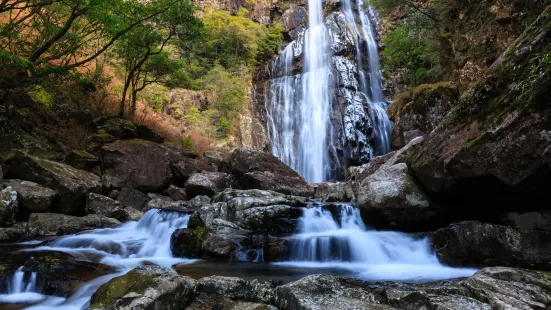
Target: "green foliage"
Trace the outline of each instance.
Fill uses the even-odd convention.
[[[37,102],[41,104],[48,109],[52,109],[53,105],[53,99],[50,93],[46,91],[43,87],[39,85],[35,85],[27,94]]]
[[[403,71],[410,85],[416,85],[433,81],[438,78],[440,72],[438,65],[441,56],[437,49],[431,48],[430,44],[417,37],[404,25],[399,25],[385,38],[384,42],[385,48],[383,52],[384,60],[383,70],[387,73],[390,72]]]
[[[195,151],[195,147],[192,140],[191,136],[186,136],[183,141],[183,145],[185,149],[192,151]]]

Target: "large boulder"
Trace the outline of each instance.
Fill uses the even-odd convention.
[[[512,44],[502,58],[502,62],[488,73],[488,78],[464,93],[453,112],[427,137],[420,147],[407,161],[416,176],[428,191],[441,200],[441,204],[450,212],[461,213],[457,216],[494,220],[504,212],[525,212],[548,208],[548,200],[551,176],[551,93],[547,86],[551,81],[549,74],[541,74],[539,64],[547,61],[551,43],[551,8],[547,8],[543,14]]]
[[[537,269],[551,270],[551,232],[526,230],[520,230],[512,227],[469,221],[453,224],[430,234],[433,246],[440,260],[447,264],[454,266],[486,266],[491,265],[510,266]]]
[[[64,162],[69,165],[75,168],[87,171],[91,171],[99,165],[99,159],[95,156],[85,151],[81,150],[73,150],[66,156]]]
[[[130,220],[139,220],[143,214],[139,211],[131,207],[127,207],[123,206],[121,202],[112,199],[108,197],[93,193],[90,193],[87,198],[86,211],[87,214],[96,214],[102,217],[114,218],[122,222]]]
[[[44,187],[34,182],[13,179],[9,180],[6,180],[2,183],[4,187],[11,187],[17,194],[19,205],[27,210],[28,212],[35,213],[45,212],[51,209],[58,195],[57,191]]]
[[[12,189],[10,186],[0,191],[0,227],[7,227],[12,226],[15,222],[18,211],[18,201],[17,192]]]
[[[219,192],[223,191],[225,189],[230,187],[230,178],[227,174],[219,172],[203,172],[192,174],[185,184],[184,189],[185,187],[186,196],[188,197],[203,196],[201,195],[212,197]]]
[[[185,157],[178,162],[171,165],[171,167],[174,177],[174,181],[176,185],[184,186],[185,182],[190,178],[192,174],[197,173],[204,171],[211,172],[218,172],[218,166],[205,158],[200,159],[188,157]]]
[[[90,305],[87,309],[91,310],[108,309],[128,310],[139,309],[147,310],[168,309],[173,310],[186,309],[196,295],[197,286],[196,281],[188,277],[179,276],[173,269],[152,265],[140,266],[121,276],[112,279],[98,288],[91,298]]]
[[[148,202],[152,199],[147,196],[147,195],[139,191],[132,188],[124,187],[119,193],[116,200],[121,202],[125,207],[129,207],[138,210],[143,210]]]
[[[138,138],[149,141],[161,144],[165,142],[165,139],[154,131],[148,127],[144,125],[138,125],[137,127],[136,125],[137,134]]]
[[[118,139],[129,139],[134,138],[138,136],[138,132],[136,127],[131,121],[119,118],[112,118],[106,120],[99,124],[98,128],[102,133],[106,133],[111,135]]]
[[[423,136],[432,132],[449,113],[453,108],[459,96],[459,92],[457,88],[448,83],[439,83],[437,84],[425,84],[414,88],[411,92],[411,98],[406,98],[402,95],[402,99],[391,103],[388,110],[391,118],[395,123],[393,129],[391,137],[391,145],[393,149],[397,150],[403,147],[416,137]]]
[[[507,225],[514,226],[520,229],[525,230],[542,230],[546,231],[551,232],[551,211],[541,211],[539,212],[514,212],[506,214],[502,217],[500,223]]]
[[[268,153],[257,151],[242,149],[237,149],[231,155],[231,173],[235,178],[238,186],[243,189],[254,189],[271,190],[285,194],[311,197],[314,193],[314,188],[301,176],[295,171],[283,163],[276,157]]]
[[[393,309],[383,307],[375,300],[375,296],[368,290],[354,283],[353,280],[326,275],[311,275],[299,280],[276,288],[274,300],[276,306],[280,309],[294,310],[335,309]]]
[[[119,188],[130,187],[142,191],[160,191],[168,187],[172,178],[172,173],[169,165],[178,161],[179,155],[175,152],[161,145],[149,141],[137,139],[119,140],[105,145],[101,148],[102,160],[102,165],[104,169],[104,173],[102,179],[103,186],[107,188]]]
[[[315,198],[320,198],[325,201],[330,202],[350,202],[355,200],[355,195],[352,187],[350,183],[346,182],[338,182],[334,183],[327,182],[315,185]]]
[[[378,228],[388,228],[411,231],[425,231],[429,227],[434,226],[439,213],[437,209],[431,206],[430,199],[409,172],[406,164],[401,163],[391,166],[387,166],[381,167],[378,171],[364,179],[359,185],[358,194],[358,202],[365,224]]]
[[[184,188],[177,187],[171,184],[167,190],[165,190],[164,194],[170,197],[176,201],[184,201],[188,199],[188,197]]]
[[[68,165],[36,157],[22,153],[17,153],[8,160],[6,164],[9,168],[9,178],[21,179],[37,183],[48,188],[55,190],[59,193],[59,198],[53,209],[54,212],[72,214],[82,214],[84,207],[87,193],[92,192],[101,192],[101,187],[100,178],[92,173],[82,170],[76,169]]]
[[[30,234],[38,237],[51,236],[57,236],[76,233],[81,231],[107,227],[112,227],[120,224],[119,220],[100,216],[93,214],[81,217],[50,213],[38,213],[30,215],[28,223]]]
[[[104,144],[110,143],[116,140],[118,140],[113,136],[104,132],[102,132],[97,134],[89,136],[85,141],[85,146],[84,148],[86,152],[95,154]]]

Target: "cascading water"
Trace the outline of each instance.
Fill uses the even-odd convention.
[[[41,293],[42,287],[38,281],[36,272],[27,272],[23,271],[24,266],[20,266],[15,272],[11,278],[6,279],[5,283],[2,284],[2,291],[0,291],[0,303],[18,303],[23,301],[27,302],[29,301],[33,302],[40,301],[45,298]]]
[[[304,214],[299,220],[298,233],[291,238],[292,254],[289,262],[280,263],[281,265],[317,268],[333,268],[351,270],[361,278],[372,280],[396,280],[421,281],[471,276],[477,270],[465,268],[453,268],[442,265],[431,251],[428,239],[415,239],[403,233],[384,231],[371,231],[367,230],[360,216],[358,209],[348,204],[341,204],[337,216],[333,217],[331,212],[320,207],[309,208],[304,210]]]
[[[78,234],[66,236],[58,239],[45,246],[39,246],[28,251],[60,251],[73,255],[76,259],[97,262],[114,267],[118,272],[97,278],[85,284],[69,298],[49,298],[36,305],[29,308],[35,310],[74,310],[81,309],[87,305],[91,296],[97,288],[114,277],[124,274],[144,262],[151,262],[161,266],[170,267],[176,264],[194,262],[192,260],[173,257],[170,248],[170,237],[174,230],[187,227],[189,215],[176,212],[164,211],[155,209],[147,212],[139,222],[128,222],[116,228],[98,229]],[[31,303],[45,298],[39,294],[32,299],[22,296],[16,301]],[[4,298],[15,298],[15,293],[12,289]],[[26,287],[33,288],[26,283]]]
[[[362,0],[357,0],[357,19],[353,10],[351,0],[343,0],[341,9],[346,25],[342,25],[338,16],[326,21],[324,19],[321,0],[308,0],[308,29],[299,33],[297,39],[288,45],[272,64],[270,90],[266,97],[266,108],[268,119],[268,133],[271,139],[273,154],[305,177],[309,182],[319,182],[343,177],[347,162],[358,164],[364,163],[374,156],[388,153],[390,149],[389,139],[392,125],[386,114],[387,105],[382,92],[377,43],[371,21],[376,19],[373,10],[364,8]],[[346,55],[356,59],[356,64],[351,63]],[[348,54],[348,44],[356,49]],[[295,72],[302,66],[303,73]],[[369,62],[364,65],[364,58],[368,58]]]
[[[272,68],[272,81],[267,109],[269,120],[269,129],[274,154],[285,163],[297,171],[311,182],[322,182],[327,178],[328,170],[328,150],[331,144],[331,86],[333,82],[329,44],[330,37],[323,20],[322,0],[309,0],[308,4],[309,14],[309,28],[304,34],[304,74],[295,77],[292,71],[295,54],[295,44],[289,44],[274,62]]]

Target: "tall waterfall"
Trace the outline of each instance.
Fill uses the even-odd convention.
[[[363,0],[357,0],[354,15],[351,0],[343,0],[341,12],[345,19],[341,21],[337,15],[332,21],[324,20],[322,0],[308,0],[308,28],[298,34],[297,39],[288,45],[272,64],[270,90],[266,97],[266,106],[268,118],[268,131],[271,139],[273,154],[302,175],[310,182],[320,182],[341,177],[350,161],[356,164],[364,163],[375,155],[384,154],[390,152],[389,139],[392,124],[386,115],[386,104],[382,91],[377,44],[371,19],[376,17],[372,10],[363,8]],[[354,45],[352,58],[356,59],[356,65],[350,62],[338,47],[347,44]],[[339,33],[329,27],[341,23]],[[340,36],[349,38],[349,42],[342,42]],[[364,64],[365,57],[370,60]]]

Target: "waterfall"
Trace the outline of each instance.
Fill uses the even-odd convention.
[[[421,281],[471,276],[477,270],[466,268],[453,268],[442,265],[436,256],[431,250],[428,238],[416,239],[406,234],[397,232],[368,230],[362,220],[358,209],[350,204],[340,204],[335,215],[322,207],[305,208],[303,216],[299,220],[298,233],[291,237],[291,256],[288,262],[278,263],[282,265],[316,268],[329,268],[346,269],[356,272],[360,278],[371,280],[396,280]]]
[[[356,61],[355,67],[339,50],[338,56],[335,47],[343,44],[335,33],[330,31],[323,15],[322,0],[308,0],[308,29],[299,33],[296,40],[288,44],[271,65],[269,91],[266,97],[267,127],[272,144],[272,153],[311,182],[319,182],[342,177],[349,161],[364,163],[374,156],[390,152],[390,136],[392,125],[386,114],[387,105],[382,92],[377,42],[371,20],[376,20],[374,11],[363,7],[363,0],[358,0],[355,14],[350,0],[343,0],[341,11],[345,18],[348,29],[340,29],[341,33],[350,30],[355,51],[351,52]],[[348,85],[341,85],[338,80],[344,75]],[[344,98],[345,104],[334,99],[340,96]],[[368,63],[364,64],[365,57],[369,59]]]
[[[71,254],[78,260],[93,261],[114,267],[118,272],[97,278],[83,285],[70,298],[49,298],[36,305],[29,308],[35,310],[58,310],[62,309],[75,310],[84,308],[88,303],[92,295],[100,286],[116,276],[122,275],[145,262],[151,262],[161,266],[170,267],[176,264],[193,262],[194,260],[173,257],[170,248],[170,236],[177,229],[187,227],[190,215],[174,212],[154,209],[147,212],[139,222],[127,222],[115,228],[97,229],[90,231],[62,237],[45,246],[40,246],[27,251],[59,251]],[[22,296],[18,298],[18,302],[30,303],[40,301],[44,295],[40,299]],[[14,293],[7,292],[6,298],[15,298]],[[29,286],[25,284],[17,287]]]
[[[2,286],[2,291],[0,291],[0,303],[18,303],[22,301],[30,302],[35,302],[44,299],[44,295],[41,295],[42,287],[38,281],[36,272],[27,272],[23,271],[23,266],[20,266],[14,273],[12,277],[6,279]]]

